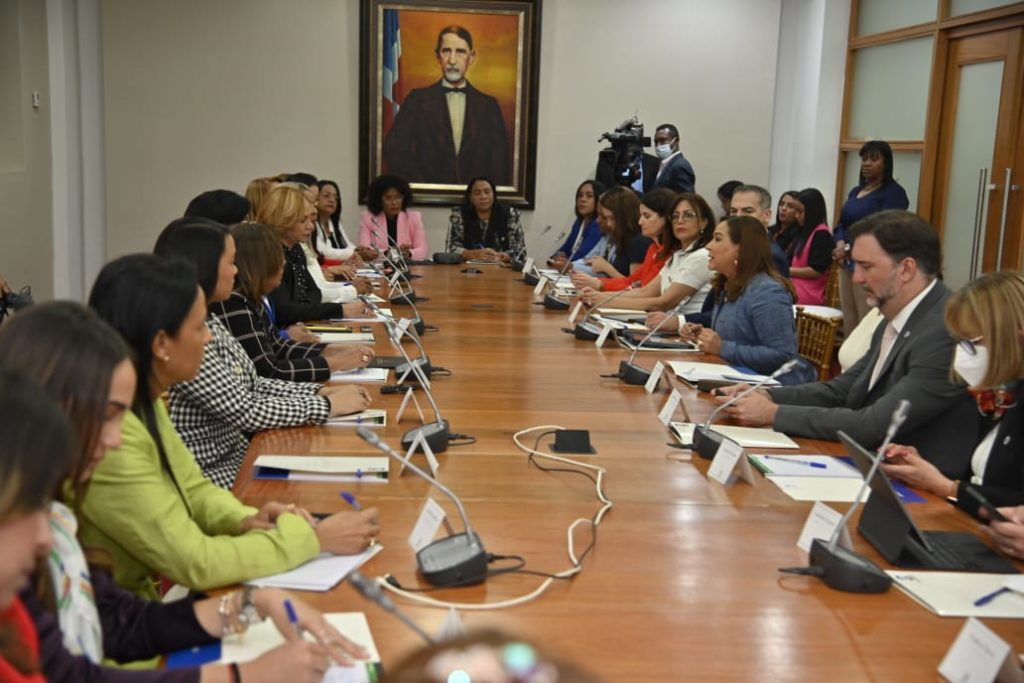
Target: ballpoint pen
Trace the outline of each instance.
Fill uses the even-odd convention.
[[[996,590],[981,597],[973,602],[973,606],[980,607],[987,605],[999,596],[1005,593],[1012,592],[1011,588],[1004,586]]]
[[[792,457],[765,455],[764,458],[767,459],[781,461],[819,469],[826,469],[827,465],[823,463],[808,461]]]
[[[339,494],[352,508],[358,511],[362,511],[363,508],[354,495],[346,491],[344,491]],[[357,472],[357,476],[361,476],[361,470]]]
[[[294,607],[290,599],[284,599],[284,607],[288,618],[295,630],[297,636],[301,639],[302,637],[302,630],[299,624],[298,617]]]

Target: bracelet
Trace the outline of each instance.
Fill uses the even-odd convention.
[[[239,665],[233,662],[229,664],[229,671],[232,683],[242,683],[242,680]]]
[[[228,636],[236,633],[236,626],[232,618],[233,612],[233,601],[234,593],[229,593],[221,596],[218,606],[218,613],[220,617],[222,636]]]
[[[255,589],[253,586],[246,585],[240,593],[238,620],[241,624],[244,630],[257,623],[261,623],[263,619],[252,600],[252,596]]]

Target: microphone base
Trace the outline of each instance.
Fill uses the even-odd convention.
[[[421,371],[429,380],[433,370],[432,366],[427,358],[421,357],[412,361]],[[400,377],[410,370],[410,364],[405,361],[394,368],[396,377]],[[410,382],[420,382],[415,372],[410,372],[405,381]]]
[[[599,338],[600,330],[595,331],[596,326],[589,323],[577,323],[574,328],[573,332],[575,339],[586,341],[595,341]]]
[[[811,567],[822,567],[823,573],[820,577],[825,584],[836,590],[853,593],[881,593],[887,591],[892,583],[892,578],[872,561],[858,554],[839,546],[831,549],[826,541],[819,539],[813,539],[808,563]]]
[[[558,298],[551,294],[546,294],[543,301],[544,308],[550,310],[569,310],[569,303]]]
[[[428,424],[412,429],[405,433],[401,439],[402,448],[407,451],[420,433],[423,435],[426,442],[434,453],[442,453],[446,451],[449,445],[450,431],[449,424],[445,419],[440,421]],[[418,446],[417,452],[422,452]]]
[[[440,587],[477,585],[484,582],[487,576],[487,554],[477,535],[471,532],[465,532],[460,534],[452,535],[429,544],[417,553],[417,562],[420,573],[429,584]]]
[[[693,436],[693,449],[701,458],[709,460],[714,458],[724,438],[722,435],[704,427],[699,425],[695,425]]]
[[[650,377],[650,371],[627,361],[621,361],[619,367],[618,376],[620,380],[627,384],[634,385],[645,385]]]
[[[423,335],[426,329],[426,325],[424,321],[419,316],[412,318],[411,325],[418,335]]]
[[[538,275],[531,273],[524,272],[523,277],[521,281],[524,284],[531,286],[535,286],[541,281]]]
[[[391,304],[412,306],[417,301],[417,297],[415,293],[405,293],[393,296],[388,299]]]

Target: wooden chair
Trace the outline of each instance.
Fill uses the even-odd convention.
[[[802,306],[796,306],[796,327],[798,343],[798,353],[814,365],[818,370],[819,380],[828,380],[831,376],[832,363],[835,351],[835,343],[840,320],[835,318],[826,318],[805,312]]]
[[[841,305],[839,279],[841,268],[838,262],[833,262],[830,269],[824,297],[824,305],[841,310]]]

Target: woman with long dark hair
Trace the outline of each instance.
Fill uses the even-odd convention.
[[[827,223],[827,211],[824,198],[816,188],[808,188],[798,193],[794,200],[794,217],[799,229],[788,249],[790,260],[790,276],[797,295],[797,305],[822,305],[828,280],[828,271],[832,264],[833,239]]]
[[[772,373],[784,363],[798,357],[793,305],[795,300],[795,292],[790,282],[777,273],[773,265],[765,226],[758,219],[748,216],[731,216],[717,225],[712,239],[707,246],[710,268],[717,272],[711,294],[715,301],[709,327],[685,322],[680,329],[681,336],[696,342],[704,353],[718,355],[728,363],[745,366],[764,374]],[[814,379],[815,371],[808,363],[802,363],[798,369],[779,378],[782,383],[801,383]]]
[[[694,193],[681,193],[672,208],[671,221],[665,225],[659,241],[674,250],[671,257],[661,270],[658,277],[642,287],[621,296],[615,301],[625,308],[634,308],[647,311],[664,311],[677,308],[684,302],[681,313],[696,313],[700,311],[711,286],[706,245],[711,239],[714,227],[714,214],[709,204],[701,196]]]
[[[251,434],[267,429],[325,422],[330,415],[353,413],[364,409],[369,402],[369,394],[361,386],[327,387],[317,383],[285,381],[260,376],[245,349],[210,308],[206,321],[212,337],[197,373],[170,388],[170,414],[179,434],[197,458],[205,474],[219,485],[228,488],[232,486],[248,447]],[[235,242],[223,225],[200,219],[179,219],[169,224],[159,236],[155,248],[157,255],[184,259],[195,267],[208,307],[221,303],[230,297],[237,269],[234,264]]]
[[[582,268],[584,272],[589,272],[590,268],[583,260],[589,257],[604,254],[608,243],[600,225],[598,199],[604,191],[604,187],[600,182],[593,180],[585,180],[578,187],[575,195],[574,208],[575,218],[567,238],[550,259],[551,266],[560,270],[564,267],[566,259],[573,262],[572,269]]]
[[[341,221],[342,199],[339,185],[334,180],[324,179],[318,181],[319,193],[316,203],[317,216],[310,243],[315,252],[319,255],[321,261],[336,261],[340,263],[352,260],[356,264],[362,259],[353,260],[352,257],[357,255],[357,246],[348,235]]]
[[[604,192],[598,202],[598,214],[602,231],[607,235],[608,247],[605,254],[592,256],[585,261],[591,273],[574,270],[570,277],[577,288],[587,287],[600,288],[599,278],[615,279],[629,276],[641,267],[652,241],[641,232],[639,224],[640,199],[633,190],[620,186],[615,186]]]
[[[82,508],[80,537],[85,545],[103,548],[113,557],[116,582],[136,594],[156,599],[153,577],[158,574],[194,590],[205,590],[283,571],[310,560],[322,551],[349,555],[367,548],[377,533],[376,511],[338,513],[314,525],[302,512],[276,503],[258,510],[244,505],[229,492],[207,478],[172,424],[161,396],[171,386],[193,379],[204,358],[204,348],[211,338],[204,292],[198,285],[193,265],[185,261],[140,254],[119,258],[103,267],[90,293],[89,306],[124,338],[132,353],[137,382],[130,412],[124,416],[120,447],[113,450],[96,466]]]
[[[252,619],[273,618],[289,641],[295,630],[282,613],[283,600],[291,598],[312,634],[330,634],[341,650],[330,653],[340,658],[359,653],[314,610],[279,590],[249,589],[209,599],[196,594],[172,603],[141,599],[116,586],[110,574],[109,556],[79,544],[77,510],[89,492],[89,481],[108,449],[120,448],[122,423],[136,394],[136,377],[127,346],[116,331],[83,306],[70,302],[53,302],[34,307],[0,332],[0,368],[17,368],[41,384],[67,415],[76,436],[71,463],[62,463],[58,455],[44,449],[38,458],[66,480],[57,490],[48,516],[55,543],[37,577],[36,587],[23,590],[21,596],[39,633],[43,673],[51,681],[195,681],[216,668],[227,679],[227,666],[192,667],[173,671],[128,671],[102,666],[105,658],[121,662],[143,661],[168,652],[209,643],[226,635],[226,626],[242,629]],[[253,679],[296,673],[302,679],[315,673],[313,664],[326,661],[326,651],[317,645],[294,642],[239,668],[241,674]]]
[[[461,204],[451,209],[446,246],[446,252],[460,255],[465,260],[475,260],[491,262],[520,262],[526,258],[525,240],[518,209],[504,204],[497,199],[495,186],[489,178],[478,177],[470,181],[466,188]]]
[[[55,403],[40,386],[23,375],[7,370],[0,370],[0,433],[4,434],[3,455],[0,459],[0,561],[0,681],[7,683],[46,683],[42,671],[39,637],[30,615],[18,593],[27,586],[38,559],[49,551],[54,540],[49,525],[48,502],[72,456],[73,438],[70,426]]]

